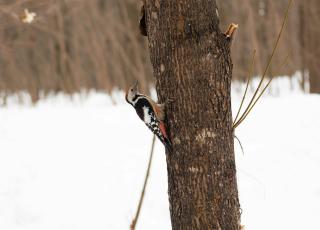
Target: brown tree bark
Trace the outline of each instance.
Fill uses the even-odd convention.
[[[319,1],[315,0],[309,0],[311,1],[306,1],[302,3],[304,8],[305,33],[304,34],[305,44],[306,68],[308,69],[309,77],[310,89],[310,93],[316,93],[320,94],[320,53],[320,44],[319,37],[320,33],[317,25],[319,25],[320,21],[320,5]]]
[[[240,229],[240,207],[238,197],[235,160],[234,153],[230,90],[232,73],[232,62],[230,56],[230,43],[219,28],[218,12],[215,0],[147,0],[146,5],[146,18],[150,55],[156,80],[156,87],[160,103],[166,103],[167,123],[173,145],[173,154],[167,153],[168,187],[172,229],[220,229],[227,230]]]

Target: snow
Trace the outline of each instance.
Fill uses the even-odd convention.
[[[85,97],[81,95],[74,95],[72,100],[64,95],[52,96],[42,100],[36,106],[16,104],[17,99],[14,95],[9,99],[7,107],[0,108],[0,230],[74,230],[101,229],[115,230],[129,229],[130,221],[134,215],[143,182],[151,144],[152,136],[149,131],[136,115],[131,106],[125,103],[122,92],[115,92],[112,100],[106,94],[91,92]],[[282,79],[274,83],[270,95],[263,97],[246,121],[237,129],[236,134],[241,141],[244,148],[244,156],[236,141],[235,145],[238,174],[239,192],[242,210],[242,222],[248,230],[279,229],[320,229],[319,217],[320,213],[320,154],[319,150],[320,106],[320,96],[303,94],[297,87],[286,91],[288,80]],[[170,229],[170,220],[167,196],[167,184],[166,165],[163,146],[157,141],[150,178],[137,229]],[[241,99],[241,94],[233,90],[233,106],[235,111]],[[115,106],[111,104],[113,100],[121,102]],[[239,89],[245,87],[234,84]]]

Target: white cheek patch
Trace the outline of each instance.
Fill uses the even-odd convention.
[[[133,107],[134,106],[135,106],[138,101],[139,98],[138,98],[135,100],[133,100],[134,96],[132,95],[130,95]]]
[[[151,122],[151,117],[149,113],[149,107],[148,109],[145,105],[143,108],[144,116],[144,121],[146,124],[150,124]]]

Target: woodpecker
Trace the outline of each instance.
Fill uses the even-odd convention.
[[[159,139],[164,145],[166,149],[170,152],[172,152],[172,145],[168,136],[165,125],[164,121],[165,117],[164,110],[164,104],[158,104],[148,97],[138,92],[138,81],[136,84],[129,88],[127,92],[125,97],[127,102],[133,106],[136,112],[139,117],[146,125]]]

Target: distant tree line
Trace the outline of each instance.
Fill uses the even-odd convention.
[[[148,42],[139,33],[138,23],[139,15],[139,6],[136,0],[13,0],[2,0],[0,4],[0,92],[2,99],[13,93],[24,91],[28,92],[34,102],[50,93],[63,92],[71,94],[92,89],[100,90],[109,93],[114,89],[125,89],[137,79],[143,91],[148,91],[153,82],[153,75],[146,47]],[[232,52],[234,63],[234,79],[244,80],[247,76],[249,65],[253,50],[257,50],[255,69],[255,75],[261,74],[264,65],[274,43],[280,26],[287,0],[246,0],[240,1],[222,0],[218,1],[222,30],[231,22],[239,23],[239,28]],[[274,61],[274,65],[270,68],[269,75],[291,75],[297,71],[301,71],[303,76],[300,87],[304,88],[310,81],[310,92],[320,92],[319,62],[320,58],[320,1],[316,0],[296,1],[291,12],[287,28]],[[19,18],[25,8],[38,14],[33,24],[23,24]],[[281,63],[286,63],[284,68]]]
[[[52,1],[44,0],[35,0],[23,1],[19,0],[0,5],[0,18],[1,22],[0,29],[0,91],[4,97],[8,94],[23,90],[29,92],[33,101],[37,101],[41,95],[45,95],[49,93],[62,91],[71,94],[83,90],[98,89],[109,93],[115,88],[124,89],[138,79],[143,90],[147,90],[152,82],[151,68],[144,38],[140,36],[137,26],[138,12],[136,1],[100,0],[56,0]],[[25,7],[38,14],[33,24],[24,24],[20,22],[19,17]]]
[[[232,52],[234,63],[234,78],[245,79],[247,75],[253,50],[256,49],[256,54],[255,75],[261,75],[262,70],[271,52],[271,47],[275,42],[277,33],[281,25],[285,7],[289,1],[285,0],[247,0],[237,1],[228,0],[224,1],[217,1],[222,10],[220,18],[224,29],[230,21],[239,23],[239,27],[238,34]],[[289,17],[287,27],[276,54],[272,65],[268,73],[269,76],[277,76],[286,75],[291,76],[298,71],[302,72],[301,85],[302,89],[307,90],[307,87],[310,83],[310,92],[315,93],[320,93],[320,0],[309,0],[307,1],[294,1]]]

